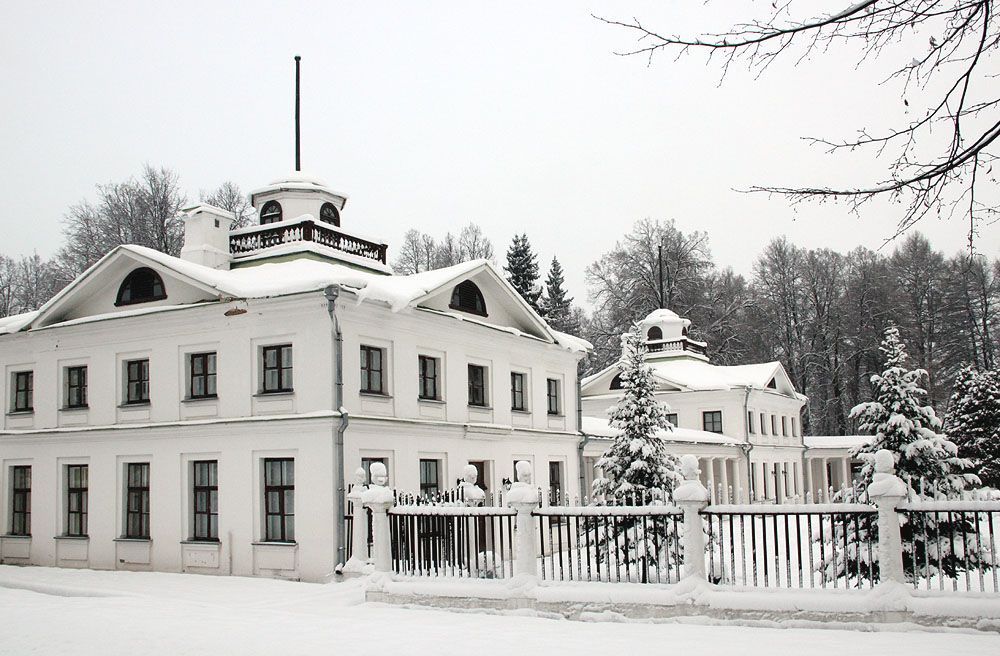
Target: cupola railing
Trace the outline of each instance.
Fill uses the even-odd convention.
[[[289,221],[242,230],[230,235],[229,246],[231,254],[236,257],[260,253],[272,247],[292,243],[311,242],[353,255],[386,264],[386,255],[387,245],[374,242],[348,234],[326,224],[320,223],[310,217],[297,220]]]

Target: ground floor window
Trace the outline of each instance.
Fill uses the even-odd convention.
[[[193,485],[192,493],[193,507],[193,540],[218,540],[218,497],[217,460],[210,461],[196,461],[192,463]]]
[[[294,542],[294,458],[272,458],[264,460],[264,495],[265,517],[265,541],[278,542]]]
[[[419,464],[420,470],[420,490],[421,496],[430,497],[437,495],[440,491],[439,478],[440,461],[435,459],[421,459]]]
[[[67,465],[66,470],[66,480],[67,484],[66,493],[66,536],[87,536],[88,526],[87,516],[88,512],[88,465]]]
[[[10,471],[12,480],[11,497],[11,524],[10,535],[28,536],[31,532],[31,466],[13,466]]]
[[[137,539],[150,539],[149,463],[127,463],[126,468],[126,529],[123,537]]]

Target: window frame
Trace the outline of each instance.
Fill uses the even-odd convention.
[[[361,456],[361,466],[365,474],[366,485],[372,485],[370,466],[376,462],[381,462],[386,468],[387,474],[389,471],[389,456]]]
[[[129,272],[120,285],[116,296],[115,307],[164,300],[168,298],[162,278],[157,272],[148,267],[139,267]],[[150,293],[146,296],[135,297],[132,289],[138,277],[150,275]],[[127,292],[128,298],[125,298]]]
[[[12,465],[9,470],[11,479],[10,515],[11,515],[9,535],[31,537],[31,465]]]
[[[675,428],[679,427],[678,413],[674,412],[675,413],[667,413],[666,416],[667,421]]]
[[[295,523],[294,500],[295,486],[294,457],[263,458],[263,472],[262,479],[264,522],[262,534],[265,542],[286,543],[295,543]],[[275,482],[271,478],[271,464],[278,464],[279,481]],[[277,517],[279,529],[276,534],[272,532],[270,517]],[[277,494],[277,507],[273,510],[269,500],[272,493]],[[292,502],[288,504],[287,493],[290,493]],[[290,469],[286,469],[286,465],[290,465]],[[287,508],[291,504],[291,511]]]
[[[282,221],[283,215],[283,209],[280,203],[276,200],[269,200],[261,207],[260,214],[260,225],[265,225]],[[267,212],[273,208],[277,208],[277,212],[268,214]]]
[[[511,410],[518,412],[528,412],[526,400],[527,374],[520,372],[515,372],[510,372],[511,388]]]
[[[11,412],[15,413],[19,412],[28,413],[33,412],[33,370],[12,371],[12,395]]]
[[[336,227],[340,227],[341,223],[340,212],[333,203],[326,202],[321,205],[319,216],[320,222],[335,226]],[[324,214],[328,209],[333,211],[326,215]],[[328,217],[331,220],[327,220]]]
[[[64,535],[68,537],[88,537],[89,468],[89,464],[65,464],[65,476],[66,488],[65,499],[66,507],[65,518],[66,522]],[[82,474],[82,484],[73,485],[75,471]],[[73,510],[75,498],[77,510]],[[75,517],[78,522],[73,522]]]
[[[771,435],[775,437],[780,437],[777,429],[777,422],[776,415],[770,413],[770,421]]]
[[[291,343],[261,346],[261,367],[260,394],[273,394],[290,393],[294,391],[293,367],[294,369],[293,347]],[[268,372],[277,372],[277,387],[270,387],[268,383]],[[271,352],[275,353],[275,366],[268,366],[268,355]],[[285,374],[286,370],[288,375],[287,386],[285,384]],[[285,349],[287,350],[287,366],[285,362]]]
[[[380,347],[364,344],[360,345],[359,390],[362,394],[386,395],[386,379],[385,372],[386,349]],[[373,367],[373,354],[377,354],[377,367]],[[373,385],[373,380],[377,381],[377,385]]]
[[[424,400],[441,401],[440,373],[440,367],[441,359],[437,357],[418,354],[418,400]],[[433,364],[433,370],[429,375],[424,364],[429,362]],[[433,395],[427,395],[426,392],[429,385],[432,389]]]
[[[217,351],[208,351],[188,354],[188,399],[211,399],[218,398],[217,389]],[[195,393],[196,383],[200,379],[203,392]],[[195,373],[195,363],[201,361],[201,373]]]
[[[749,435],[756,435],[754,411],[747,411],[747,425]]]
[[[150,540],[150,462],[128,462],[124,463],[125,489],[124,503],[125,509],[122,537],[126,539]]]
[[[130,359],[124,362],[125,374],[124,405],[138,405],[150,403],[150,375],[149,358]],[[139,365],[136,371],[136,377],[133,379],[133,365]],[[137,396],[133,396],[133,389],[137,391]],[[133,385],[137,385],[139,387],[133,388]]]
[[[66,384],[66,392],[64,408],[69,409],[79,409],[88,407],[88,376],[87,365],[75,365],[66,367],[65,366],[64,373]],[[74,373],[77,377],[74,383]]]
[[[488,312],[484,297],[478,285],[469,278],[457,284],[453,289],[449,304],[449,308],[484,317],[488,316]],[[470,300],[471,297],[472,304],[463,303],[463,300]]]
[[[766,419],[766,415],[763,411],[759,413],[760,423],[760,429],[761,435],[766,436],[769,434],[767,430]]]
[[[441,492],[441,460],[436,458],[420,458],[418,463],[419,471],[419,487],[421,497],[428,498],[432,498]],[[434,482],[425,481],[425,465],[430,465],[428,464],[433,463]]]
[[[192,515],[191,536],[192,541],[219,542],[218,519],[218,460],[191,460],[191,491],[192,495],[191,508]],[[200,483],[199,470],[203,466],[208,468],[207,482]],[[202,517],[206,518],[203,531],[199,521]],[[203,509],[199,510],[199,500],[204,500]]]
[[[788,417],[784,415],[781,416],[782,436],[787,437],[789,436],[788,429]]]
[[[489,403],[487,382],[488,378],[488,366],[472,363],[468,363],[467,368],[468,390],[468,405],[472,407],[481,408],[489,408]],[[475,381],[474,371],[477,371],[479,375],[479,380]]]
[[[710,410],[702,412],[703,418],[703,430],[706,432],[710,432],[719,434],[723,434],[723,423],[722,410]],[[718,426],[718,430],[715,430],[716,425]]]
[[[554,378],[546,378],[546,404],[548,416],[559,416],[562,414],[561,391],[561,380]]]

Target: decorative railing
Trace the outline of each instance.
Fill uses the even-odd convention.
[[[396,506],[389,511],[389,524],[391,540],[392,571],[399,574],[420,576],[451,576],[477,578],[507,578],[513,575],[514,535],[514,510],[494,507],[455,507],[422,505],[418,506]]]
[[[278,245],[300,242],[311,242],[385,264],[387,245],[373,242],[341,232],[326,224],[309,219],[303,219],[296,222],[285,222],[275,225],[263,225],[251,231],[242,231],[230,235],[230,253],[235,256],[254,254]]]
[[[706,346],[700,343],[694,342],[685,338],[677,340],[662,342],[652,342],[647,344],[647,352],[651,353],[662,352],[692,352],[703,356],[707,356],[707,350]]]

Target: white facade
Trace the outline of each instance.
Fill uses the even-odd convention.
[[[35,313],[0,320],[0,398],[5,403],[0,444],[0,560],[10,563],[271,576],[324,581],[342,560],[342,473],[349,481],[364,459],[384,459],[393,488],[410,492],[428,491],[427,471],[435,469],[437,490],[451,489],[467,463],[477,463],[488,491],[498,491],[519,458],[534,462],[539,486],[566,488],[579,477],[576,368],[588,345],[550,330],[485,260],[408,277],[385,276],[384,245],[319,221],[321,202],[343,209],[345,197],[299,177],[255,192],[254,203],[290,198],[280,222],[225,234],[225,214],[202,205],[192,211],[183,260],[131,245],[117,248]],[[216,513],[196,512],[198,495],[211,494],[211,486],[196,489],[195,463],[215,462]],[[450,301],[459,285],[473,284],[486,308],[480,313]],[[80,487],[70,483],[78,465],[87,465],[86,529],[79,527]],[[30,467],[29,535],[13,535],[24,522],[24,489],[16,489],[25,465]],[[143,302],[130,302],[122,284],[140,269],[154,272],[162,290],[144,272],[131,289]],[[483,374],[481,398],[470,404],[470,364]],[[196,516],[218,524],[211,539],[196,539]],[[362,351],[377,364],[367,368],[369,393],[362,390]],[[142,472],[145,464],[149,482],[130,485],[129,472]],[[434,375],[421,377],[421,357],[433,360]],[[513,410],[512,372],[523,390]],[[431,389],[435,398],[420,399],[421,381]],[[130,497],[149,508],[128,508]]]

